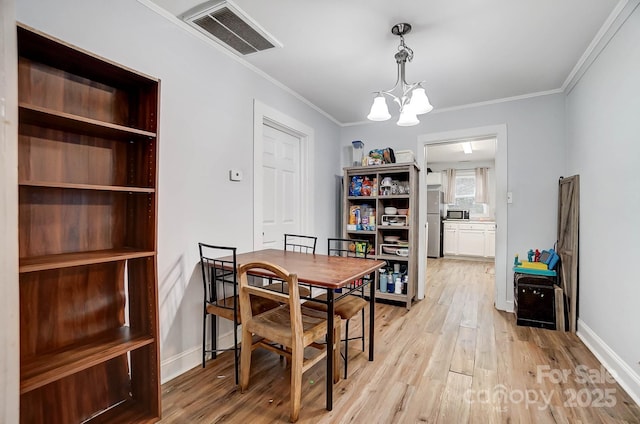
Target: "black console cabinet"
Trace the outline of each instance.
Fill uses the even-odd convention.
[[[556,330],[555,304],[555,278],[553,277],[524,274],[516,272],[514,274],[514,302],[517,324],[523,326],[529,326]]]

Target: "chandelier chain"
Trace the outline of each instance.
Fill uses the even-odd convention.
[[[405,57],[406,61],[412,61],[414,54],[413,50],[408,46],[405,43],[405,41],[403,35],[399,35],[400,39],[401,39],[400,44],[398,47],[398,52],[403,52],[403,51],[407,53]]]

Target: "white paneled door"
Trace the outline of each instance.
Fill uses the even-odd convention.
[[[262,222],[263,234],[262,244],[264,248],[283,248],[283,234],[288,233],[300,233],[301,225],[301,171],[300,138],[263,123],[262,182],[262,206],[263,218]]]

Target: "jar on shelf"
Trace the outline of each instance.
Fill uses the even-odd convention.
[[[352,140],[352,155],[353,165],[355,166],[359,166],[363,165],[363,150],[364,144],[362,141],[358,140],[354,140],[353,142]]]

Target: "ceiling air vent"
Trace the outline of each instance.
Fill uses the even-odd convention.
[[[280,43],[238,7],[229,1],[215,1],[202,4],[182,15],[183,20],[205,35],[237,54],[244,55],[250,54],[276,47],[283,47]]]

